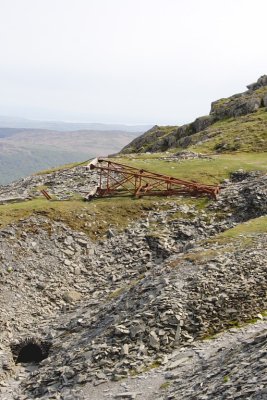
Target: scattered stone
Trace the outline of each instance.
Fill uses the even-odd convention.
[[[169,362],[167,356],[181,346],[195,346],[199,338],[229,328],[231,321],[241,322],[254,318],[262,320],[260,311],[266,309],[266,263],[267,255],[266,234],[258,233],[252,246],[228,248],[227,245],[204,240],[232,227],[238,222],[266,214],[266,176],[259,173],[246,173],[239,170],[223,187],[218,202],[212,204],[208,210],[198,210],[192,206],[180,206],[170,200],[166,201],[167,208],[163,210],[156,206],[147,212],[146,218],[131,223],[124,232],[119,232],[93,244],[84,234],[75,231],[60,222],[53,221],[39,214],[12,224],[0,230],[0,290],[1,313],[0,354],[0,376],[3,381],[13,373],[14,364],[9,346],[11,341],[26,333],[34,337],[38,333],[42,338],[51,340],[52,344],[49,355],[32,374],[27,373],[20,382],[20,387],[26,399],[37,398],[59,398],[62,392],[71,398],[78,398],[78,394],[70,391],[89,382],[96,386],[111,380],[115,381],[161,364],[180,371],[190,361],[187,356],[181,359],[174,358]],[[265,357],[259,365],[265,366]],[[215,218],[218,210],[221,218]]]
[[[132,400],[136,399],[136,398],[138,394],[139,393],[133,392],[125,392],[123,393],[119,393],[114,396],[115,399],[128,399]]]
[[[80,293],[76,291],[72,290],[73,291],[70,291],[63,293],[63,298],[67,303],[71,303],[79,301],[81,298],[82,297]]]

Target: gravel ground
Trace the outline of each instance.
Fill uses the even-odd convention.
[[[213,339],[202,341],[196,341],[187,346],[176,350],[169,355],[165,365],[151,370],[134,377],[124,379],[117,382],[112,381],[106,382],[96,386],[90,383],[85,385],[82,390],[75,394],[66,387],[63,390],[59,399],[69,400],[74,399],[92,400],[119,399],[156,400],[179,399],[222,399],[231,398],[222,396],[216,397],[205,397],[204,394],[208,387],[213,387],[214,384],[210,378],[210,372],[208,365],[211,369],[215,362],[220,362],[229,351],[233,351],[240,348],[240,344],[256,343],[259,337],[263,336],[267,337],[267,319],[266,317],[256,323],[244,326],[241,328],[233,328],[226,332],[216,335]],[[6,400],[27,399],[27,397],[17,392],[21,380],[31,373],[35,371],[36,365],[24,364],[16,367],[16,375],[9,380],[5,382],[5,386],[0,387],[1,400]],[[192,390],[193,385],[192,380],[196,379],[196,372],[200,372],[197,379],[203,382],[203,395],[199,394],[185,396],[185,392]],[[224,366],[222,363],[220,375],[216,377],[222,382],[226,379],[223,370]],[[259,357],[263,352],[255,352],[254,357]],[[225,382],[227,388],[231,387],[231,383]],[[183,382],[183,386],[181,389],[181,382]]]
[[[90,400],[115,399],[117,398],[153,400],[178,399],[200,399],[200,397],[189,396],[185,397],[184,390],[190,390],[192,386],[192,381],[187,378],[190,374],[192,378],[195,371],[201,369],[202,373],[200,378],[205,382],[205,386],[209,386],[209,380],[207,383],[207,372],[203,365],[208,366],[211,359],[219,361],[230,349],[234,349],[239,347],[241,343],[251,342],[260,335],[265,335],[267,338],[267,317],[257,323],[238,328],[233,328],[226,332],[217,335],[214,339],[202,341],[195,341],[189,346],[176,350],[170,355],[166,365],[135,377],[126,379],[119,382],[110,382],[97,386],[87,384],[82,391],[85,400]],[[185,384],[181,393],[181,385],[174,382],[177,378]],[[222,368],[220,379],[224,381],[224,373]],[[212,399],[211,396],[206,398]]]

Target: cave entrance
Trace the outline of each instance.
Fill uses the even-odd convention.
[[[34,363],[32,362],[38,363],[44,359],[43,353],[41,347],[37,344],[33,343],[29,343],[22,347],[19,353],[17,358],[16,363]]]
[[[13,354],[13,358],[16,364],[19,363],[38,363],[44,359],[48,357],[48,353],[52,343],[46,341],[42,341],[38,339],[32,338],[27,338],[25,340],[11,344],[11,350]]]

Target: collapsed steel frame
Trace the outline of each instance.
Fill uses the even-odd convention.
[[[178,195],[201,196],[207,196],[216,200],[220,189],[219,186],[201,184],[194,181],[188,181],[173,177],[140,169],[134,167],[109,160],[96,158],[86,166],[91,170],[97,170],[99,173],[99,184],[93,191],[88,194],[86,198],[90,200],[95,197],[99,197],[122,196],[126,194],[131,194],[137,198],[144,196],[165,196]]]

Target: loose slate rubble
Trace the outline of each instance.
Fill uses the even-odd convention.
[[[17,181],[5,186],[0,186],[0,204],[3,204],[11,202],[25,201],[41,195],[39,190],[44,188],[53,196],[60,200],[66,200],[75,195],[79,195],[83,196],[92,190],[96,186],[98,181],[96,173],[91,171],[87,170],[85,166],[79,166],[69,169],[64,169],[45,174],[33,175]]]
[[[41,368],[25,383],[33,396],[49,396],[62,390],[65,382],[74,387],[78,384],[92,381],[97,384],[108,379],[120,379],[132,371],[139,372],[156,362],[162,362],[166,354],[181,344],[187,344],[209,332],[215,332],[229,326],[229,321],[238,321],[255,316],[256,312],[267,307],[265,296],[267,279],[266,264],[266,238],[257,237],[258,247],[253,253],[259,257],[251,263],[251,251],[244,251],[241,256],[238,251],[228,254],[209,264],[203,263],[197,269],[188,263],[184,263],[177,268],[172,268],[167,265],[163,268],[159,266],[154,269],[153,274],[143,279],[115,301],[108,302],[94,309],[90,300],[70,315],[62,316],[62,324],[54,325],[53,346],[49,358],[40,364]],[[242,285],[238,280],[242,275]],[[53,390],[48,389],[52,384]],[[62,365],[66,366],[63,370]]]
[[[267,214],[267,175],[260,172],[244,172],[243,170],[239,170],[232,174],[231,180],[226,180],[224,189],[217,202],[211,205],[209,209],[217,210],[221,210],[225,212],[232,212],[236,222],[241,222]]]
[[[194,374],[189,368],[174,375],[168,374],[167,378],[172,380],[167,394],[160,398],[163,400],[189,400],[193,399],[197,400],[212,399],[244,399],[263,400],[267,398],[267,329],[265,331],[247,338],[243,338],[241,342],[234,342],[230,348],[219,347],[211,356],[200,358],[197,363],[194,369]]]
[[[200,159],[204,159],[209,160],[213,159],[209,156],[201,153],[191,152],[193,151],[187,151],[183,150],[173,154],[169,154],[166,152],[169,155],[163,156],[165,157],[160,157],[160,159],[173,162],[173,161],[177,161],[180,162],[185,160]]]
[[[10,225],[0,231],[0,264],[1,286],[0,297],[1,307],[0,322],[4,329],[0,332],[0,375],[2,379],[13,374],[14,365],[9,344],[14,340],[24,336],[39,337],[52,343],[48,355],[31,374],[25,375],[19,388],[13,390],[19,400],[35,398],[51,399],[64,398],[83,398],[78,389],[88,382],[98,385],[109,380],[117,380],[167,362],[169,354],[182,345],[188,346],[197,339],[224,329],[235,323],[253,318],[262,310],[267,308],[266,297],[267,273],[267,239],[265,234],[258,234],[254,239],[253,247],[242,249],[208,243],[200,245],[201,241],[233,226],[239,221],[266,214],[266,197],[267,181],[266,176],[259,174],[250,174],[225,183],[219,202],[210,206],[210,211],[198,210],[192,206],[180,206],[170,200],[168,209],[149,211],[145,220],[132,222],[121,234],[108,228],[107,238],[94,243],[83,233],[74,231],[62,223],[53,221],[38,215]],[[225,214],[216,219],[216,211],[223,208]],[[205,258],[198,255],[211,250],[215,252]],[[251,200],[255,196],[252,208]]]

